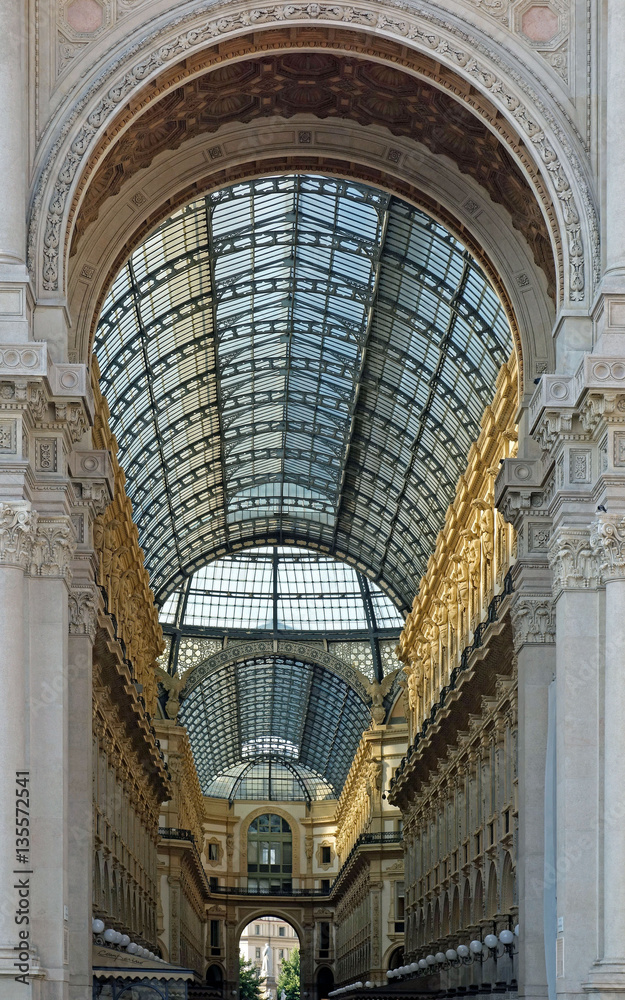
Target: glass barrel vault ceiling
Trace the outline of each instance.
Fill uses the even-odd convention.
[[[396,197],[359,183],[315,176],[282,176],[243,182],[205,196],[169,218],[134,253],[113,284],[98,327],[95,347],[147,566],[157,598],[162,599],[196,569],[244,544],[305,544],[356,563],[404,610],[409,609],[486,405],[492,400],[497,372],[512,350],[510,331],[497,298],[468,252],[441,226]]]
[[[239,797],[266,798],[323,798],[339,796],[363,733],[370,723],[369,709],[362,697],[342,677],[323,667],[280,655],[270,655],[216,667],[188,690],[181,705],[180,720],[189,732],[200,783],[204,794],[225,797]],[[277,769],[271,777],[281,782],[272,790],[261,785],[269,778],[268,768],[247,769],[248,788],[235,785],[250,764],[270,763],[283,764],[282,773]],[[306,789],[300,794],[296,782],[290,781],[287,796],[284,768]]]

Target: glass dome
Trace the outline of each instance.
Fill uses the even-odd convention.
[[[234,800],[303,801],[315,801],[334,798],[335,794],[330,784],[312,770],[295,761],[288,761],[271,756],[266,758],[241,763],[223,772],[210,783],[205,791],[206,795]]]

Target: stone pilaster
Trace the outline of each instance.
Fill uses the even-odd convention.
[[[93,545],[93,523],[96,517],[101,516],[113,495],[113,484],[108,455],[94,450],[72,451],[69,457],[71,480],[71,518],[76,544],[72,566],[72,583],[68,596],[68,709],[71,722],[68,734],[68,770],[70,794],[68,804],[68,896],[73,901],[68,916],[70,980],[70,1000],[87,1000],[92,989],[91,956],[91,926],[92,910],[91,893],[84,890],[92,885],[94,852],[92,786],[93,725],[92,712],[92,668],[93,646],[97,629],[97,614],[100,597],[95,581],[97,565]]]
[[[4,765],[0,769],[0,842],[4,846],[0,856],[0,894],[3,904],[0,908],[0,997],[5,1000],[16,994],[14,946],[19,945],[19,930],[14,918],[18,900],[14,870],[19,867],[30,870],[30,852],[24,855],[23,863],[18,864],[16,849],[16,791],[16,772],[27,771],[25,699],[25,658],[27,641],[25,611],[25,572],[30,562],[37,525],[37,515],[26,501],[0,502],[0,661],[2,665],[3,721],[0,727],[0,754]],[[30,989],[22,986],[25,995],[30,997]]]
[[[556,609],[557,857],[554,875],[557,888],[557,938],[553,957],[556,991],[560,997],[578,996],[581,985],[595,994],[625,990],[625,956],[620,915],[621,830],[611,814],[612,804],[621,797],[622,774],[619,763],[625,759],[620,712],[625,701],[625,687],[618,664],[625,651],[625,591],[620,581],[618,528],[625,508],[625,378],[625,363],[609,355],[587,354],[573,376],[544,376],[530,404],[532,429],[543,450],[543,461],[552,463],[556,486],[549,510],[553,521],[549,552]],[[596,330],[601,350],[618,347],[620,317],[617,299],[604,298],[597,307]]]
[[[0,330],[0,626],[6,721],[1,735],[13,749],[3,748],[4,772],[0,792],[0,814],[15,817],[15,771],[30,771],[30,921],[28,925],[31,953],[27,978],[39,977],[38,996],[60,1000],[89,996],[88,959],[80,959],[80,989],[71,990],[74,973],[70,971],[70,920],[77,920],[88,928],[90,890],[84,868],[79,879],[73,878],[70,869],[72,831],[90,834],[89,818],[70,813],[71,741],[79,728],[82,732],[81,754],[84,766],[90,759],[90,698],[80,686],[88,671],[82,669],[76,686],[72,686],[69,651],[69,590],[78,537],[72,514],[76,496],[69,478],[69,455],[89,426],[92,408],[85,366],[51,363],[45,342],[3,344]],[[17,943],[18,930],[12,905],[7,917],[0,916],[0,948]],[[0,999],[15,997],[15,968],[1,960]],[[15,873],[0,871],[0,893],[13,904]],[[84,599],[76,595],[72,611],[76,630],[82,613],[83,632],[89,630]],[[2,839],[7,861],[15,861],[15,830],[5,830]],[[89,938],[82,932],[82,954],[89,950]],[[90,774],[81,781],[90,798]],[[18,986],[27,999],[31,988]],[[86,836],[82,836],[82,853],[86,856]]]
[[[625,709],[625,681],[623,677],[623,659],[625,655],[625,516],[603,512],[591,525],[590,546],[605,588],[605,620],[603,704],[604,734],[603,757],[603,814],[600,834],[603,869],[602,890],[603,904],[599,927],[600,957],[591,970],[585,988],[595,996],[604,996],[625,993],[625,915],[623,905],[623,883],[625,867],[625,839],[623,835],[623,774],[625,767],[625,728],[623,724]]]
[[[517,874],[519,921],[522,931],[519,941],[519,990],[521,996],[546,998],[548,993],[545,951],[545,779],[548,737],[548,692],[555,673],[555,612],[552,597],[548,550],[551,528],[549,506],[553,491],[553,476],[546,474],[548,467],[538,459],[506,459],[496,483],[496,502],[505,519],[514,526],[517,538],[517,561],[512,570],[514,588],[510,611],[518,673],[518,860]]]

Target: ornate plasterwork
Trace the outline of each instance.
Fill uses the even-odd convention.
[[[114,618],[117,637],[123,641],[127,655],[134,668],[137,680],[143,685],[143,693],[148,711],[154,713],[157,687],[155,669],[157,659],[164,647],[162,632],[158,619],[158,615],[138,539],[137,529],[132,519],[132,506],[125,490],[125,476],[117,460],[117,443],[108,425],[108,407],[99,389],[99,368],[94,357],[91,372],[95,411],[95,418],[92,436],[94,450],[86,454],[87,461],[95,463],[91,473],[99,474],[98,455],[102,458],[104,467],[104,455],[110,455],[113,485],[113,500],[95,520],[93,526],[93,539],[97,562],[97,582],[106,594],[107,610]],[[74,469],[87,479],[90,470],[82,467],[83,458],[77,453]]]
[[[61,577],[68,579],[71,575],[70,566],[76,544],[75,535],[70,518],[64,515],[53,517],[42,516],[25,501],[12,502],[0,502],[0,564],[17,566],[27,571],[30,576]]]
[[[94,587],[71,587],[69,595],[69,634],[73,636],[86,636],[93,642],[97,629],[97,599]]]
[[[10,503],[0,502],[0,564],[17,566],[26,569],[30,563],[34,537],[36,533],[38,516],[36,511],[32,510],[30,504],[26,502],[18,502]]]
[[[580,218],[589,219],[594,268],[598,268],[598,232],[596,216],[581,169],[566,135],[529,85],[496,55],[448,21],[420,10],[417,15],[400,9],[381,12],[364,6],[297,3],[233,12],[226,5],[206,16],[207,7],[154,31],[142,41],[143,56],[131,66],[137,45],[110,63],[110,69],[79,99],[57,131],[58,138],[52,147],[35,196],[29,240],[29,261],[33,270],[40,268],[34,257],[41,211],[45,211],[41,270],[45,290],[59,289],[59,258],[65,239],[63,229],[69,194],[81,172],[84,159],[118,107],[144,81],[163,68],[200,50],[215,39],[236,36],[255,28],[314,21],[335,27],[342,22],[352,29],[375,28],[377,33],[410,42],[461,72],[491,96],[504,116],[515,121],[551,180],[554,201],[560,201],[569,254],[568,292],[572,301],[586,298],[586,256]],[[537,120],[536,111],[547,120],[574,171],[583,204],[579,210],[567,174],[551,140]],[[84,119],[68,150],[65,143],[80,115]],[[106,79],[119,72],[118,81],[109,83],[105,97],[97,98],[105,84]],[[512,78],[520,93],[526,92],[528,103],[514,93],[505,78]],[[45,194],[56,169],[52,195]],[[503,78],[493,67],[500,64]],[[60,156],[63,160],[57,169],[56,162]],[[87,112],[89,101],[96,104]]]
[[[564,589],[587,589],[596,587],[599,583],[599,561],[591,543],[590,534],[587,529],[561,526],[554,532],[549,545],[549,561],[553,575],[553,593],[555,594]]]
[[[625,516],[604,514],[592,524],[590,535],[590,543],[592,550],[598,561],[603,578],[608,580],[613,579],[625,579]]]
[[[555,642],[556,629],[555,608],[551,594],[538,594],[531,597],[523,596],[512,605],[511,612],[511,618],[513,633],[514,649],[516,653],[525,644],[551,644]]]
[[[70,566],[76,547],[76,538],[71,519],[67,514],[55,517],[49,517],[39,516],[37,526],[37,531],[33,541],[29,570],[30,576],[59,577],[68,579],[72,576]]]
[[[198,136],[207,136],[228,123],[277,116],[282,120],[303,113],[315,115],[334,130],[343,118],[367,127],[375,124],[426,146],[434,155],[446,155],[485,189],[492,200],[502,204],[527,242],[536,263],[546,274],[551,294],[555,294],[556,277],[548,230],[527,181],[501,143],[495,143],[487,125],[446,93],[400,69],[328,50],[268,54],[215,70],[185,83],[130,122],[122,137],[108,149],[87,185],[75,221],[70,254],[74,254],[84,230],[96,219],[104,201],[118,193],[125,182],[165,150],[172,150]],[[222,147],[210,146],[210,156]]]

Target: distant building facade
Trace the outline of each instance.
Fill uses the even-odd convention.
[[[264,916],[247,925],[240,938],[240,954],[258,968],[265,981],[265,997],[277,1000],[277,984],[283,962],[290,957],[293,951],[299,948],[299,939],[291,925],[278,917]]]

